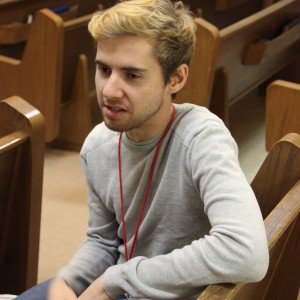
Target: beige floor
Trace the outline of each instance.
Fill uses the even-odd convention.
[[[41,233],[38,282],[40,282],[53,276],[57,271],[61,267],[69,261],[84,236],[87,220],[87,206],[85,180],[81,171],[78,152],[63,151],[49,148],[46,150],[44,180]],[[230,111],[230,129],[238,143],[240,151],[239,157],[241,166],[250,182],[261,164],[266,155],[264,144],[264,102],[260,97],[251,96],[234,106]]]
[[[47,149],[45,158],[42,215],[41,227],[40,248],[39,264],[38,281],[40,282],[53,276],[61,266],[65,264],[71,257],[79,243],[83,239],[87,222],[87,214],[86,195],[85,180],[80,168],[78,153],[51,149]]]

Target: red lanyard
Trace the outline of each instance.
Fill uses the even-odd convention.
[[[144,210],[150,189],[151,184],[159,151],[162,143],[168,131],[172,124],[176,111],[175,106],[173,106],[173,111],[170,119],[156,147],[155,153],[153,159],[148,180],[145,194],[137,223],[135,232],[134,236],[134,240],[131,248],[129,256],[128,255],[127,242],[125,224],[124,202],[123,199],[122,177],[121,162],[121,147],[122,131],[119,136],[118,151],[118,160],[119,174],[120,196],[121,211],[122,219],[122,227],[123,237],[125,249],[125,257],[126,261],[132,258],[133,251],[135,246],[139,230],[143,215]]]

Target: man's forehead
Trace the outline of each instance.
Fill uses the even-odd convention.
[[[97,41],[97,50],[105,49],[111,47],[117,47],[128,48],[128,49],[132,48],[141,50],[142,49],[147,50],[153,52],[154,47],[155,43],[153,39],[151,38],[131,35],[127,35],[125,36],[119,36],[113,37],[103,38]]]
[[[154,58],[153,45],[152,41],[147,38],[145,38],[134,36],[123,36],[121,37],[107,38],[99,40],[97,43],[97,47],[96,60],[100,61],[108,65],[112,64],[116,64],[121,65],[124,67],[135,67],[141,69],[146,69],[147,64],[152,64],[158,61]]]

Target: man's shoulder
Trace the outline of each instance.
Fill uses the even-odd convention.
[[[118,135],[118,133],[113,131],[106,127],[104,123],[102,122],[93,128],[93,129],[86,138],[81,150],[81,155],[83,155],[90,151],[92,151],[96,149],[105,144],[107,144],[111,142],[115,142],[116,139]]]
[[[227,145],[232,145],[236,150],[236,144],[229,130],[221,119],[207,109],[207,108],[191,104],[182,104],[177,108],[178,116],[177,123],[174,127],[174,143],[192,151],[197,151],[197,153],[204,152],[215,147],[218,149],[221,142]]]
[[[177,110],[179,119],[183,119],[187,122],[196,122],[200,124],[204,122],[205,121],[209,121],[216,122],[222,124],[223,124],[223,122],[218,116],[211,112],[208,108],[190,103],[185,103],[181,104],[175,104],[176,110]]]
[[[178,114],[176,130],[178,134],[179,133],[184,137],[186,137],[202,132],[202,131],[215,126],[225,128],[223,121],[217,116],[211,112],[206,107],[200,106],[194,104],[186,103],[183,104],[176,105],[176,107]]]

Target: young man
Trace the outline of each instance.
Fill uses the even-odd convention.
[[[104,121],[93,130],[87,138],[81,152],[82,165],[86,176],[89,196],[89,223],[86,240],[78,250],[72,261],[60,271],[50,285],[48,300],[77,299],[86,300],[119,299],[121,294],[131,299],[195,299],[207,285],[224,282],[256,281],[262,279],[266,272],[268,264],[268,251],[263,221],[256,199],[239,166],[236,144],[221,120],[204,108],[188,104],[174,105],[171,100],[185,84],[188,74],[188,66],[195,44],[195,25],[190,12],[180,3],[172,3],[167,0],[133,0],[119,3],[106,11],[95,14],[89,25],[89,29],[97,44],[95,80],[98,98]]]

